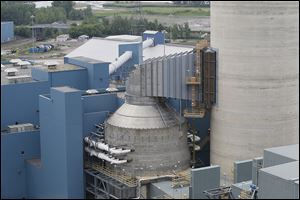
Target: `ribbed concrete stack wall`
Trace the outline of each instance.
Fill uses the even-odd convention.
[[[217,105],[212,109],[211,130],[211,163],[220,165],[222,174],[225,172],[232,180],[233,175],[232,170],[234,161],[247,159],[262,155],[264,148],[289,144],[299,143],[299,2],[276,1],[221,2],[211,2],[211,46],[218,49],[217,94]]]

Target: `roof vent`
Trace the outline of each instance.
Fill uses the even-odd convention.
[[[53,61],[48,61],[44,63],[48,68],[50,70],[56,69],[58,67],[55,67],[59,64],[57,62]]]
[[[7,73],[7,76],[16,76],[16,72],[17,72],[19,71],[15,68],[8,68],[3,71]]]
[[[15,132],[19,132],[30,131],[34,130],[34,125],[30,123],[25,123],[25,124],[9,125],[8,124],[8,129],[10,133]]]
[[[31,76],[29,75],[20,75],[18,76],[8,76],[7,78],[9,83],[20,83],[29,82],[31,80]]]
[[[27,61],[21,61],[16,64],[18,65],[22,68],[20,69],[24,69],[29,68],[26,66],[31,65],[31,63]]]

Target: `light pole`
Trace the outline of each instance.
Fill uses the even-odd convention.
[[[33,24],[34,26],[34,20],[35,16],[34,15],[30,15],[32,16],[30,17],[32,21],[32,34],[33,46],[34,49],[34,41],[35,40],[34,37],[34,29]],[[34,51],[33,49],[33,54],[34,52]]]

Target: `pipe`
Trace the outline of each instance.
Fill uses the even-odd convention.
[[[119,57],[118,57],[116,61],[112,62],[109,66],[109,74],[112,74],[114,72],[121,66],[130,59],[132,58],[132,51],[126,51]]]
[[[121,160],[108,155],[100,152],[98,152],[88,147],[85,147],[85,151],[91,154],[90,155],[90,156],[94,156],[99,158],[100,159],[105,160],[110,163],[113,164],[121,164],[129,162],[126,160]]]
[[[195,140],[196,142],[200,141],[201,138],[199,136],[195,135]],[[193,141],[193,134],[188,134],[187,137],[192,140],[190,141]]]
[[[154,46],[154,40],[151,38],[147,38],[144,42],[143,40],[143,45],[142,43],[143,49],[147,48],[151,46]]]
[[[165,178],[173,178],[177,176],[175,175],[163,175],[156,177],[142,178],[138,179],[138,196],[135,198],[132,199],[141,199],[141,191],[142,181],[152,181]]]
[[[104,144],[106,143],[100,141],[96,141],[88,137],[86,137],[84,138],[85,142],[87,142],[91,147],[93,146],[101,150],[107,151],[108,152],[112,154],[118,154],[116,155],[125,154],[130,152],[133,150],[127,149],[118,148],[114,147],[110,148],[108,144]]]

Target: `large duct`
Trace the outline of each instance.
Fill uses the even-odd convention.
[[[131,51],[127,51],[125,52],[119,57],[118,57],[116,61],[112,62],[109,66],[109,74],[112,74],[113,73],[126,62],[130,59],[132,58],[132,53]]]
[[[179,121],[163,102],[159,102],[158,98],[141,97],[140,84],[141,75],[139,70],[134,70],[128,80],[126,87],[126,102],[107,120],[105,128],[105,141],[108,145],[113,146],[123,147],[127,149],[133,149],[134,151],[127,154],[125,159],[131,161],[120,166],[126,173],[135,176],[152,176],[163,175],[177,171],[183,170],[189,167],[190,159],[190,154],[187,143],[187,133],[186,128],[183,123],[180,131]]]
[[[295,143],[299,143],[299,2],[279,1],[249,1],[243,2],[235,1],[229,2],[211,1],[211,46],[218,48],[217,97],[217,105],[212,109],[211,128],[211,163],[220,165],[223,173],[232,180],[233,161],[247,159],[262,155],[265,148]]]

